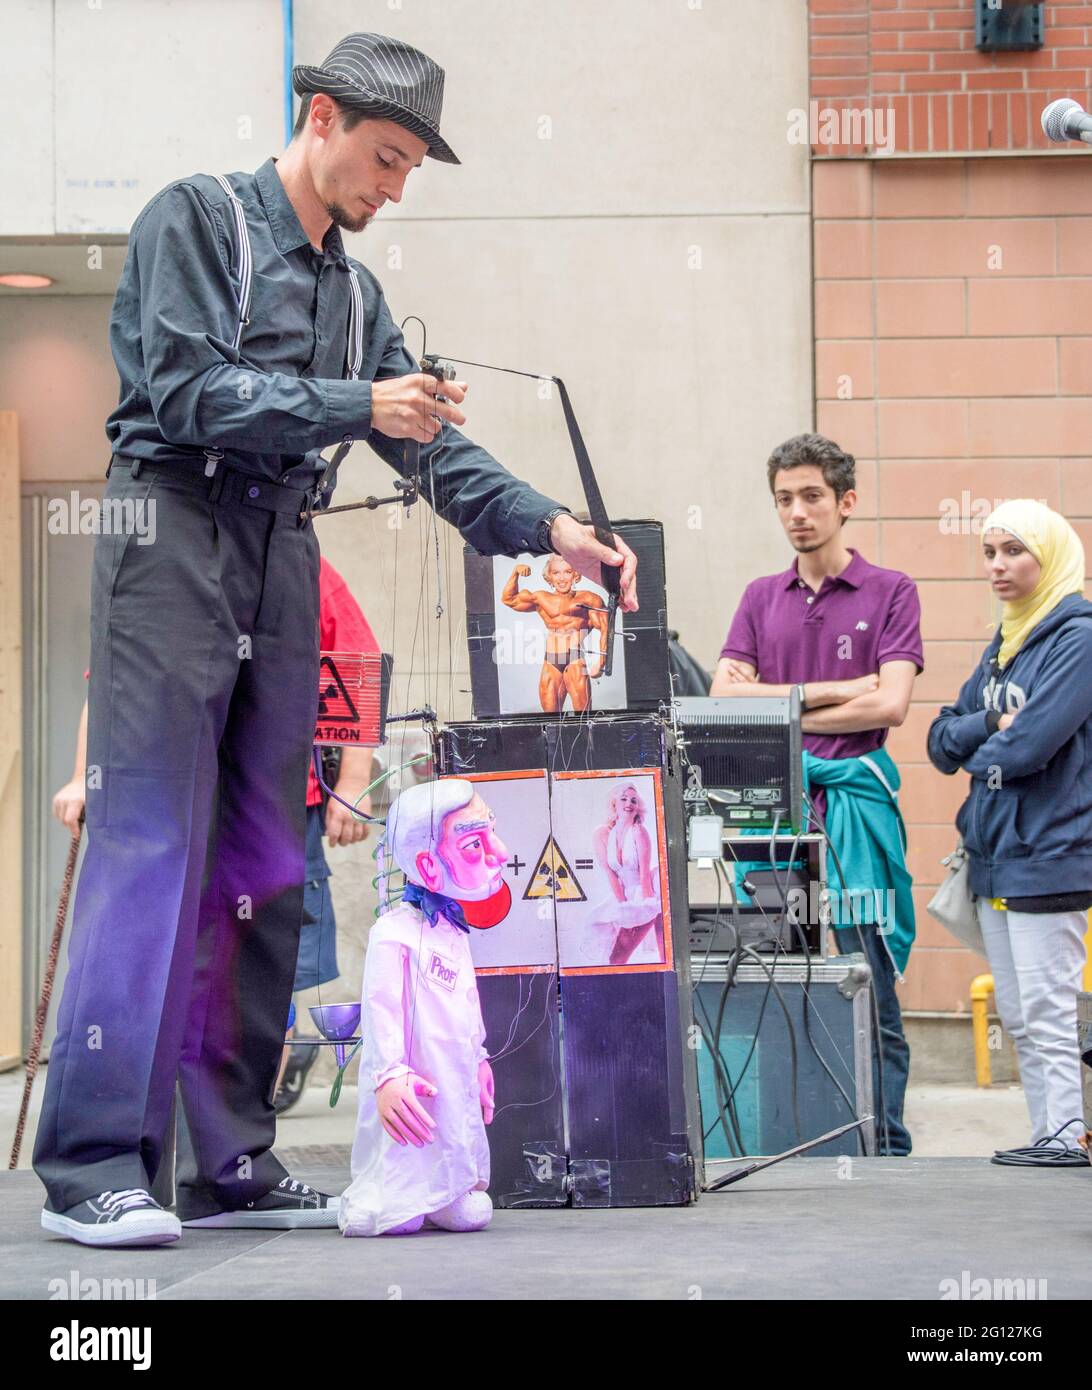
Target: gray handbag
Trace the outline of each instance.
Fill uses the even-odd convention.
[[[955,850],[941,861],[949,871],[927,906],[928,913],[968,948],[985,957],[986,952],[975,906],[975,899],[970,890],[968,857],[961,839]]]

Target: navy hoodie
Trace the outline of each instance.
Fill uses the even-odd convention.
[[[994,661],[1002,638],[998,631],[974,673],[962,687],[956,704],[944,707],[929,729],[928,750],[932,763],[947,775],[962,769],[971,774],[970,794],[958,813],[956,823],[968,851],[971,890],[983,897],[1020,897],[1092,890],[1092,604],[1076,594],[1065,597],[1032,631],[1017,654],[1002,671]],[[1021,711],[1008,730],[988,733],[987,711],[1009,712]]]

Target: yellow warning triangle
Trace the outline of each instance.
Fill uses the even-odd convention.
[[[586,897],[567,860],[552,834],[546,843],[523,896],[525,900],[553,897],[557,901],[585,901]]]

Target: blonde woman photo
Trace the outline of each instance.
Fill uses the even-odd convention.
[[[594,909],[589,923],[607,937],[606,963],[615,966],[627,964],[649,932],[654,930],[658,962],[665,962],[664,924],[659,889],[658,866],[647,824],[648,816],[644,800],[633,783],[624,783],[616,788],[609,797],[607,819],[594,833],[593,840],[597,862],[606,871],[612,894]]]

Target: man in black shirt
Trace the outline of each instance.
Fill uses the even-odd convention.
[[[178,1238],[181,1226],[336,1226],[336,1201],[291,1178],[270,1151],[276,1131],[272,1095],[288,1013],[302,910],[305,790],[318,692],[318,546],[308,514],[325,467],[318,450],[346,439],[364,439],[399,471],[406,439],[421,444],[422,492],[483,553],[558,552],[580,573],[600,577],[600,565],[620,567],[620,606],[636,610],[635,558],[620,540],[610,550],[562,506],[525,485],[459,432],[466,383],[434,381],[410,357],[374,276],[344,252],[340,229],[360,231],[387,201],[399,202],[407,176],[427,156],[458,163],[438,131],[444,72],[429,58],[399,41],[359,33],[341,41],[322,66],[293,71],[305,108],[288,151],[253,174],[197,175],[168,185],[136,219],[109,329],[122,391],[106,428],[113,448],[106,499],[145,518],[154,509],[154,543],[116,532],[98,537],[93,568],[88,736],[87,848],[75,905],[69,965],[33,1160],[48,1192],[43,1227],[91,1245],[157,1244]],[[176,1077],[183,1101],[186,1137],[179,1156],[177,1217],[149,1196],[160,1164]]]

